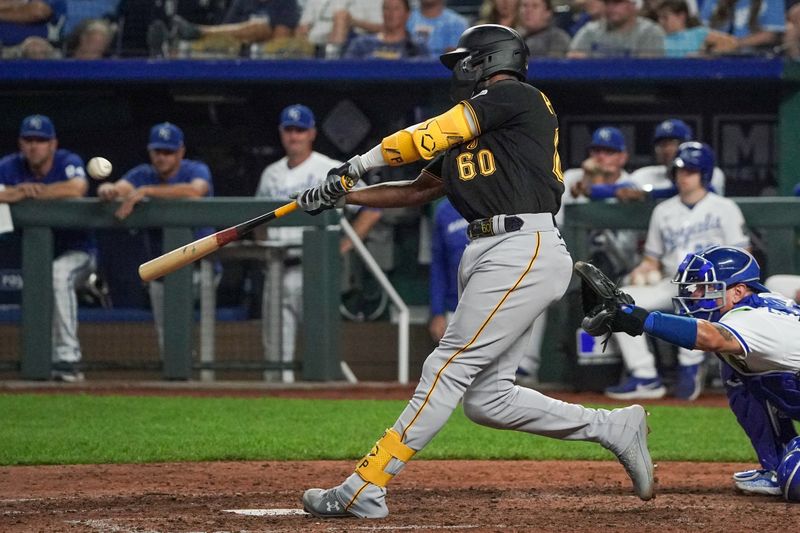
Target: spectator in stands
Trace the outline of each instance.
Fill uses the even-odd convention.
[[[605,14],[602,20],[591,22],[585,25],[573,38],[568,56],[573,58],[631,56],[636,57],[656,57],[664,55],[664,31],[651,20],[638,16],[638,10],[642,0],[605,0]]]
[[[329,0],[306,0],[295,34],[298,37],[307,39],[315,48],[315,56],[320,57],[325,57],[327,47],[329,43],[331,32],[333,28],[333,21],[336,8],[333,1]],[[333,54],[333,48],[330,53]]]
[[[138,203],[147,198],[173,199],[180,198],[200,198],[213,196],[213,184],[210,171],[206,164],[196,160],[184,159],[186,151],[183,131],[173,123],[165,122],[152,126],[147,147],[150,163],[141,164],[130,170],[114,183],[104,182],[97,190],[98,197],[104,201],[120,200],[120,204],[114,215],[122,221],[131,214]],[[164,288],[163,279],[150,282],[148,288],[158,336],[159,346],[163,354],[164,342],[164,314]],[[152,258],[156,257],[167,251],[163,249],[163,230],[154,228],[146,231],[147,254]],[[195,229],[194,237],[198,239],[213,234],[215,229],[208,227]]]
[[[786,16],[783,0],[707,0],[702,3],[700,10],[700,17],[704,23],[712,29],[731,34],[736,40],[735,46],[732,51],[739,53],[748,54],[770,52],[774,46],[780,44],[781,36],[785,29],[785,20]]]
[[[714,154],[709,146],[696,142],[682,143],[671,167],[674,173],[678,194],[657,205],[651,216],[644,251],[644,259],[630,273],[631,284],[622,288],[636,303],[649,309],[672,311],[672,297],[675,293],[672,277],[687,254],[705,249],[711,245],[749,247],[750,241],[744,233],[744,218],[738,205],[731,200],[717,195],[708,189],[714,167]],[[633,337],[623,334],[614,334],[629,374],[620,385],[607,388],[604,394],[615,399],[651,399],[663,397],[667,392],[657,370],[655,356],[648,347],[645,336]],[[703,352],[681,348],[678,353],[679,370],[675,396],[684,400],[693,401],[700,395],[704,384],[705,370]]]
[[[565,28],[571,36],[575,36],[580,29],[590,22],[602,20],[605,13],[605,4],[604,0],[583,0],[575,3],[578,9],[572,18],[572,24]]]
[[[519,10],[520,0],[484,0],[480,8],[479,14],[479,18],[476,24],[498,24],[517,29],[519,25]]]
[[[103,19],[110,21],[116,20],[118,16],[118,12],[121,0],[66,0],[66,17],[62,34],[68,40],[73,34],[85,21]]]
[[[69,56],[75,59],[86,60],[93,60],[105,58],[110,52],[110,48],[113,39],[114,31],[110,23],[102,19],[85,21],[77,28],[77,44]]]
[[[231,40],[241,44],[262,43],[269,41],[285,41],[291,38],[300,18],[300,11],[296,0],[233,0],[221,25],[200,25],[191,23],[179,15],[174,16],[172,21],[178,38],[191,41],[203,40],[210,43],[221,40]],[[153,38],[152,48],[156,41],[166,41],[171,36],[164,34]]]
[[[23,42],[15,46],[4,48],[2,50],[2,59],[30,59],[34,60],[53,59],[58,59],[62,57],[60,52],[53,45],[43,38],[34,36],[26,38]]]
[[[786,54],[791,58],[797,60],[800,56],[800,0],[786,0],[786,12],[785,29],[782,47]]]
[[[468,27],[467,20],[456,12],[446,7],[446,0],[420,0],[419,8],[412,11],[408,24],[408,30],[417,45],[425,46],[432,56],[437,57],[447,51],[453,50],[456,46],[461,35]]]
[[[340,4],[335,11],[333,19],[333,24],[325,56],[327,58],[337,58],[341,56],[342,52],[347,46],[350,39],[362,35],[374,35],[381,30],[383,23],[383,13],[382,4],[377,0],[339,0]]]
[[[642,200],[647,198],[662,199],[668,198],[677,194],[677,188],[671,176],[670,168],[681,143],[694,140],[694,135],[690,126],[680,119],[672,118],[663,121],[657,125],[654,131],[652,140],[656,165],[646,166],[638,169],[631,174],[630,179],[635,186],[618,192],[624,195],[624,200]],[[725,192],[725,175],[719,167],[714,167],[711,183],[713,191],[723,197]]]
[[[428,57],[427,51],[412,40],[407,30],[407,22],[410,15],[410,9],[408,0],[383,0],[383,28],[381,32],[375,35],[361,35],[351,41],[344,55],[348,59],[396,59],[420,57]]]
[[[343,164],[312,149],[317,134],[315,118],[310,108],[296,103],[285,108],[280,115],[279,134],[286,156],[266,167],[261,177],[255,196],[273,201],[285,202],[292,194],[323,182],[330,170]],[[263,321],[262,336],[265,352],[270,359],[290,363],[294,360],[296,329],[302,318],[302,286],[303,276],[301,251],[303,227],[271,227],[266,229],[270,239],[285,245],[284,273],[282,282],[282,346],[280,355],[267,353],[269,342],[267,321]],[[352,226],[362,239],[381,218],[381,210],[361,208]],[[275,381],[280,375],[280,382],[289,383],[294,382],[294,372],[290,368],[274,375]],[[263,317],[267,317],[269,291],[265,288],[269,280],[265,280],[263,307]],[[341,240],[340,251],[344,254],[353,244],[345,238]]]
[[[29,198],[46,200],[83,197],[89,189],[82,159],[75,153],[59,148],[54,125],[48,117],[41,115],[31,115],[23,120],[19,133],[19,152],[0,159],[0,183],[4,186],[0,193],[0,202],[12,203]],[[53,230],[53,331],[52,375],[53,379],[71,382],[81,381],[85,378],[79,367],[82,357],[81,349],[77,333],[78,326],[77,317],[78,306],[75,290],[83,285],[95,268],[95,262],[87,233],[81,230]],[[36,280],[25,280],[24,283],[36,283]]]
[[[736,40],[732,35],[705,27],[695,16],[690,15],[689,8],[685,0],[664,0],[657,6],[657,16],[659,24],[666,34],[665,39],[665,57],[675,57],[698,56],[708,53],[715,54],[725,53],[735,49],[737,45]]]
[[[569,49],[570,38],[567,32],[553,25],[552,21],[553,17],[552,0],[521,0],[520,7],[520,30],[532,57],[542,56],[557,57],[564,57]]]
[[[28,37],[34,36],[42,38],[53,44],[60,42],[62,28],[65,20],[66,8],[65,0],[32,0],[28,1],[5,1],[0,4],[0,45],[5,46],[13,46],[21,43]]]

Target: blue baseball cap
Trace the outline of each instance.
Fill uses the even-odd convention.
[[[309,129],[315,127],[315,118],[311,109],[306,106],[299,104],[295,104],[287,107],[281,112],[280,121],[280,128],[291,127],[295,127],[303,129]]]
[[[653,138],[653,144],[664,139],[675,139],[681,142],[687,142],[692,140],[693,134],[691,127],[689,126],[683,121],[679,119],[667,119],[662,122],[656,127]]]
[[[54,139],[56,135],[54,126],[51,120],[47,116],[41,115],[32,115],[23,119],[20,128],[19,137],[26,137],[46,139]]]
[[[604,148],[619,152],[626,151],[625,139],[623,134],[618,128],[605,126],[594,131],[589,147],[590,149],[595,148]]]
[[[184,136],[182,131],[177,125],[167,122],[154,125],[150,131],[149,142],[146,149],[151,150],[162,150],[177,151],[184,145]]]

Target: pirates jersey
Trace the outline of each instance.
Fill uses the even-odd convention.
[[[730,331],[738,341],[744,352],[743,354],[718,354],[740,373],[751,374],[775,371],[800,371],[800,307],[792,301],[780,295],[772,293],[764,293],[757,295],[752,295],[721,317],[718,323]]]
[[[470,99],[463,102],[480,132],[476,138],[449,149],[431,162],[424,171],[444,182],[447,195],[458,212],[468,221],[504,214],[547,213],[555,214],[559,209],[564,187],[558,148],[559,133],[557,118],[550,101],[542,92],[527,84],[514,80],[503,80],[493,84]]]

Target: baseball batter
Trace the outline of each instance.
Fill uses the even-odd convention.
[[[342,484],[330,489],[308,489],[303,496],[304,509],[318,517],[382,518],[389,514],[385,499],[387,483],[438,433],[462,398],[465,414],[476,423],[500,429],[513,429],[560,439],[594,441],[615,453],[630,475],[637,495],[645,501],[653,497],[653,467],[647,447],[645,413],[640,405],[614,410],[593,409],[552,399],[538,392],[515,385],[515,373],[529,339],[534,320],[552,302],[562,297],[570,280],[572,260],[553,221],[563,190],[558,147],[558,119],[547,96],[525,82],[529,53],[518,32],[499,25],[477,25],[464,32],[455,51],[442,55],[442,63],[453,71],[452,95],[457,104],[441,115],[386,137],[380,145],[331,172],[325,184],[301,193],[296,200],[304,210],[315,213],[334,206],[338,201],[381,207],[418,205],[446,195],[469,224],[470,242],[462,257],[459,272],[460,297],[454,315],[436,349],[426,358],[418,387],[406,408]],[[342,174],[357,179],[368,169],[383,165],[401,165],[422,159],[431,161],[414,181],[379,184],[346,194],[341,189]]]
[[[744,231],[744,217],[735,203],[708,190],[714,167],[714,154],[709,146],[695,142],[682,143],[672,166],[678,194],[656,206],[652,214],[644,250],[644,259],[630,274],[633,285],[621,289],[633,297],[637,304],[650,309],[669,309],[674,290],[671,284],[671,276],[687,253],[697,252],[714,245],[749,246],[749,240]],[[634,337],[618,334],[616,338],[630,377],[619,385],[606,389],[606,395],[615,399],[658,398],[665,396],[666,390],[657,372],[655,358],[644,337]],[[680,374],[675,396],[694,401],[702,390],[704,353],[683,348],[679,352]]]
[[[762,468],[734,474],[735,486],[745,492],[776,495],[782,494],[788,499],[793,499],[800,484],[800,476],[790,476],[784,482],[793,486],[780,486],[779,473],[797,433],[791,421],[800,419],[800,306],[783,296],[769,292],[760,282],[760,268],[755,259],[743,248],[714,246],[696,253],[689,253],[677,269],[678,296],[674,298],[676,316],[625,304],[619,305],[620,311],[611,326],[616,331],[623,331],[629,335],[640,335],[644,332],[687,349],[714,351],[723,362],[722,373],[730,406],[751,442]]]

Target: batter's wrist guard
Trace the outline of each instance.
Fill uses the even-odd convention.
[[[390,427],[377,442],[370,452],[356,465],[355,472],[365,481],[384,488],[395,475],[384,471],[393,457],[404,463],[408,462],[417,451],[402,443],[399,433]]]

